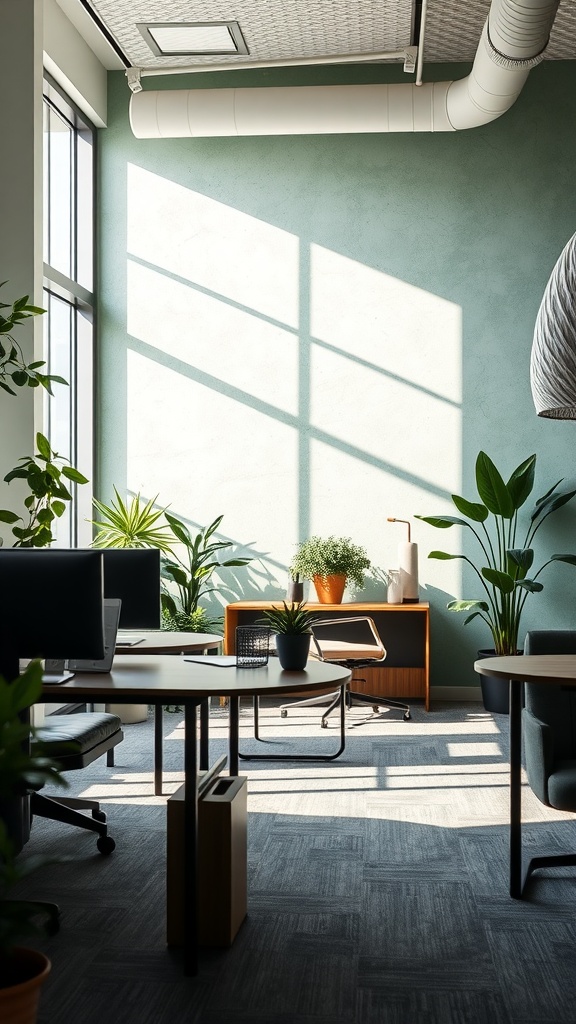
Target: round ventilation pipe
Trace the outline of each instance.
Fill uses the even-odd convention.
[[[545,290],[536,321],[531,358],[531,383],[534,405],[539,416],[560,419],[576,419],[576,233],[565,246],[553,270]]]

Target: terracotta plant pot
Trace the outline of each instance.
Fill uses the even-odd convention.
[[[6,985],[5,977],[0,977],[0,1020],[10,1024],[34,1024],[37,1020],[40,990],[50,971],[51,964],[47,957],[35,950],[24,948],[16,948],[10,956],[8,976],[16,982]]]
[[[319,603],[336,604],[341,604],[346,584],[346,576],[338,574],[324,577],[320,576],[314,576],[313,580]]]

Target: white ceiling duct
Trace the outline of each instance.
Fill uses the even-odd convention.
[[[134,135],[138,138],[207,137],[443,131],[454,131],[486,124],[505,113],[520,94],[530,70],[542,60],[560,0],[493,0],[470,75],[459,81],[423,84],[333,86],[142,91],[133,93],[130,103],[130,121]]]

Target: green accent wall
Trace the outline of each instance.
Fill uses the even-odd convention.
[[[452,491],[474,498],[474,461],[480,448],[492,456],[506,477],[529,454],[537,452],[536,493],[542,494],[559,479],[576,480],[575,424],[537,419],[530,396],[529,361],[535,316],[552,267],[576,226],[575,62],[546,62],[534,70],[513,109],[491,125],[458,133],[151,140],[135,140],[128,124],[129,91],[123,73],[110,73],[108,128],[100,132],[98,494],[107,500],[114,486],[154,497],[194,525],[203,525],[223,512],[222,536],[255,556],[251,568],[227,579],[220,599],[282,597],[293,544],[310,533],[346,534],[365,545],[375,565],[394,568],[401,527],[386,523],[387,515],[411,519],[420,551],[421,593],[432,605],[432,685],[475,686],[471,662],[477,648],[491,646],[485,629],[445,611],[448,599],[482,596],[459,562],[443,564],[426,559],[429,550],[448,544],[473,556],[469,540],[433,530],[411,517],[449,512]],[[403,81],[401,70],[369,66],[362,68],[315,68],[145,80],[145,88],[293,85]],[[543,576],[545,591],[528,599],[522,628],[576,625],[576,570],[554,565]],[[557,512],[541,531],[537,557],[576,549],[576,504]],[[469,67],[428,66],[424,80],[462,78]],[[363,596],[384,600],[374,581]]]

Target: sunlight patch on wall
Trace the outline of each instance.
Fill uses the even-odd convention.
[[[215,297],[209,296],[130,260],[127,269],[127,327],[129,335],[156,349],[162,362],[167,356],[183,364],[182,371],[185,375],[189,366],[192,377],[208,375],[220,386],[227,385],[242,401],[241,391],[249,402],[251,396],[265,402],[273,401],[275,407],[296,416],[298,403],[298,339],[293,333]]]
[[[242,402],[217,392],[136,352],[129,352],[127,369],[128,461],[128,488],[152,496],[158,494],[160,503],[169,503],[173,514],[204,526],[223,513],[222,534],[241,544],[255,543],[259,551],[272,552],[275,557],[289,561],[297,539],[297,430],[261,413]]]
[[[295,235],[130,163],[127,170],[127,248],[130,255],[290,327],[295,327],[298,321],[299,241]]]

